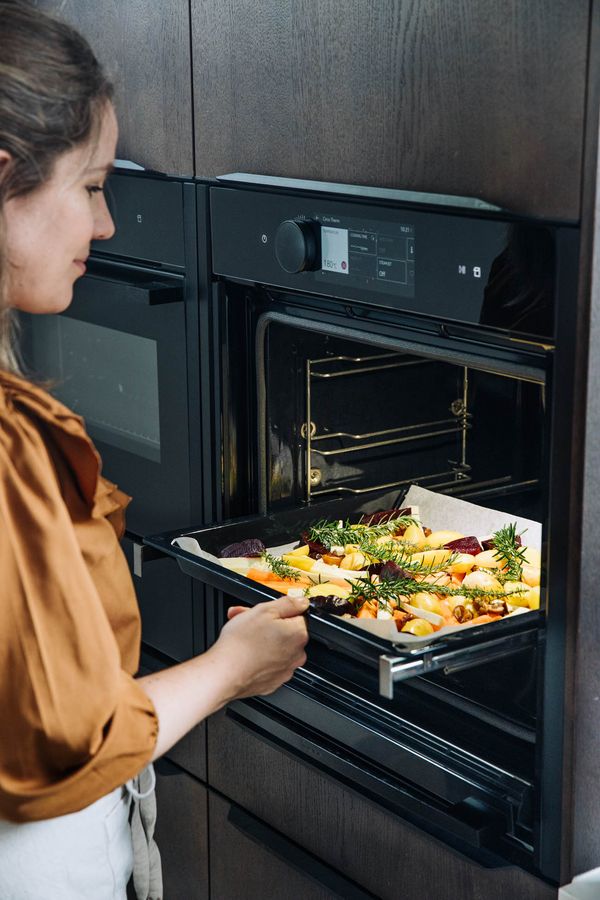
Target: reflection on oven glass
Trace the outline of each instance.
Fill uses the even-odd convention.
[[[34,357],[42,375],[56,383],[53,392],[62,402],[84,418],[92,438],[158,463],[161,457],[158,382],[158,366],[156,342],[150,339],[63,316],[46,318],[35,331]]]
[[[482,324],[552,339],[554,332],[553,308],[555,259],[555,250],[553,236],[549,230],[541,226],[516,224],[509,227],[507,246],[492,264],[488,281],[485,288],[483,305],[480,320]]]

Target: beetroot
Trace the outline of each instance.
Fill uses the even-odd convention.
[[[395,562],[391,561],[387,561],[382,567],[379,573],[380,581],[386,581],[404,578],[411,577],[410,573],[405,570]]]
[[[323,555],[327,555],[331,552],[325,545],[317,541],[310,540],[310,531],[303,531],[300,536],[300,544],[304,544],[309,546],[309,556],[314,559],[320,559]]]
[[[473,536],[468,536],[451,541],[444,545],[444,549],[450,549],[452,552],[476,555],[482,552],[482,546],[477,538]]]
[[[410,508],[391,508],[389,509],[380,511],[370,514],[366,513],[361,516],[359,523],[370,526],[375,526],[385,522],[391,522],[400,517],[410,515]]]
[[[231,544],[223,548],[220,552],[220,558],[247,557],[260,557],[266,548],[262,540],[255,538],[250,538],[240,542]]]
[[[331,613],[334,615],[355,614],[355,607],[349,599],[335,596],[316,596],[311,598],[310,603],[311,607],[315,609]]]
[[[383,562],[373,563],[366,568],[369,575],[377,575],[383,581],[411,577],[410,573],[403,569],[396,563],[392,561]]]

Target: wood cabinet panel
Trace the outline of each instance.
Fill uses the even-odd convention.
[[[428,896],[439,900],[504,900],[508,897],[517,897],[521,900],[556,900],[556,889],[514,867],[487,869],[467,859],[436,840],[284,753],[272,747],[240,727],[222,712],[208,720],[209,784],[253,813],[338,871],[384,900],[396,900],[400,892],[404,900],[423,900]]]
[[[301,898],[305,900],[333,900],[341,895],[331,892],[312,881],[309,877],[293,869],[266,849],[242,834],[228,820],[229,804],[221,798],[211,793],[209,797],[210,841],[210,868],[211,900],[279,900],[283,898]],[[232,865],[232,847],[235,858],[235,865]]]
[[[600,731],[600,668],[598,664],[598,646],[600,639],[600,609],[597,597],[597,583],[600,566],[600,544],[598,540],[598,525],[600,518],[600,376],[600,176],[598,161],[600,138],[600,2],[594,0],[592,7],[593,31],[590,44],[590,78],[583,187],[582,244],[579,295],[577,302],[580,318],[580,345],[577,395],[573,407],[573,424],[569,439],[573,471],[581,474],[581,530],[572,534],[568,552],[572,572],[571,602],[578,598],[577,609],[572,602],[567,622],[567,649],[566,720],[569,724],[566,764],[563,777],[564,817],[572,828],[570,855],[565,867],[564,880],[597,866],[600,841],[600,824],[597,813],[600,803],[600,757],[598,736]]]
[[[338,2],[334,0],[191,0],[197,175],[238,171],[477,196],[510,209],[541,215],[574,218],[578,216],[587,53],[588,0],[552,0],[532,4],[513,0],[500,4],[492,0],[462,0],[458,3],[441,3],[437,0],[390,0],[386,3]]]
[[[182,0],[162,0],[158,4],[150,0],[37,0],[38,6],[63,18],[83,33],[115,82],[120,134],[117,155],[121,158],[131,159],[145,167],[175,174],[193,175],[192,99],[188,4]]]
[[[164,896],[173,900],[207,900],[209,895],[208,882],[208,838],[207,815],[207,791],[201,784],[178,768],[165,760],[161,760],[155,766],[157,777],[156,793],[157,797],[157,814],[156,839],[161,855],[163,870]]]

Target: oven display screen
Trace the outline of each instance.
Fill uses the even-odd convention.
[[[327,279],[343,279],[345,283],[353,282],[374,289],[409,297],[414,296],[415,284],[415,226],[394,223],[385,225],[380,222],[358,222],[350,224],[346,222],[332,221],[333,217],[321,217],[321,276]]]

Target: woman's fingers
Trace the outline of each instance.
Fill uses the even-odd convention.
[[[249,607],[239,606],[233,606],[228,608],[227,613],[227,617],[229,621],[241,613],[248,611]]]

